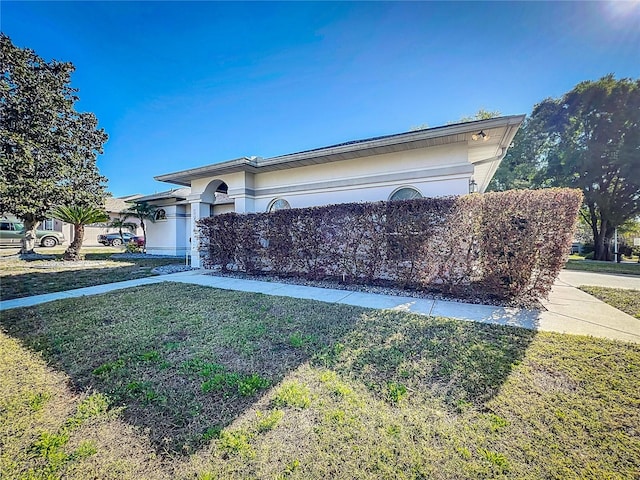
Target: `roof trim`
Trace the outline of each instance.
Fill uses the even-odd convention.
[[[215,176],[239,172],[245,172],[256,173],[260,171],[271,171],[313,164],[318,164],[384,153],[381,149],[395,151],[408,150],[426,146],[427,141],[439,138],[450,137],[443,144],[460,142],[459,134],[470,134],[478,130],[514,126],[518,128],[525,119],[525,115],[513,115],[448,125],[348,142],[264,159],[259,157],[243,157],[223,162],[175,172],[154,177],[156,180],[181,185],[190,186],[193,179]]]
[[[139,197],[131,201],[134,203],[147,202],[155,200],[169,199],[173,198],[180,199],[178,198],[186,199],[190,192],[190,189],[182,188],[179,188]]]

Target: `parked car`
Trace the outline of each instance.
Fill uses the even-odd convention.
[[[97,236],[97,241],[102,244],[106,246],[118,246],[123,245],[123,239],[125,244],[130,241],[136,236],[131,233],[127,232],[123,232],[122,238],[118,232],[114,233],[102,234]]]
[[[2,220],[0,223],[0,245],[20,245],[24,234],[24,226],[22,223],[13,221]],[[63,243],[65,240],[64,236],[61,232],[46,230],[38,230],[36,232],[36,238],[38,243],[43,247],[53,247]]]
[[[145,243],[145,239],[144,236],[135,236],[128,242],[131,243],[132,243],[139,247],[143,247]]]

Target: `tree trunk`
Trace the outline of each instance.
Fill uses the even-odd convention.
[[[596,235],[594,239],[594,260],[600,260],[607,261],[611,260],[610,256],[609,247],[609,239],[607,236],[607,224],[608,224],[607,220],[601,220],[600,228]]]
[[[39,221],[28,219],[23,219],[24,223],[24,235],[22,239],[21,251],[20,252],[21,255],[28,254],[35,254],[34,249],[36,245],[37,238],[36,231],[40,223]]]
[[[82,259],[80,252],[83,241],[84,235],[84,225],[80,224],[76,224],[74,227],[74,238],[72,242],[65,252],[63,256],[63,260],[68,261],[77,261]]]
[[[143,253],[147,254],[146,253],[146,231],[145,224],[143,220],[144,219],[140,219],[140,224],[143,231],[143,238],[144,236],[143,245]]]

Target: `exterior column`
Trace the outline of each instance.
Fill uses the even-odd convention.
[[[197,226],[197,221],[203,218],[206,218],[210,216],[210,203],[201,202],[199,197],[197,200],[190,200],[191,216],[191,226],[190,230],[191,234],[190,236],[191,240],[191,266],[195,268],[201,268],[201,260],[199,248],[200,245],[199,230]]]
[[[246,195],[241,195],[234,198],[235,203],[234,208],[235,213],[251,213],[255,212],[254,202],[253,198]]]

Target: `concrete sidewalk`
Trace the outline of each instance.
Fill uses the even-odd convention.
[[[562,270],[556,283],[557,285],[578,287],[583,286],[596,286],[614,288],[631,289],[640,290],[640,276],[632,275],[620,275],[570,270]]]
[[[200,285],[217,288],[291,297],[373,308],[401,310],[418,314],[439,316],[493,324],[516,326],[532,329],[587,335],[640,343],[640,321],[612,307],[577,289],[570,283],[577,280],[570,274],[583,272],[571,272],[568,276],[564,270],[553,288],[549,300],[544,303],[546,311],[531,310],[406,297],[357,292],[272,282],[205,275],[201,269],[160,276],[140,279],[0,302],[0,310],[30,306],[64,298],[71,298],[104,293],[133,286],[153,284],[167,281]],[[629,289],[629,278],[618,279]],[[587,274],[591,276],[600,274]]]

